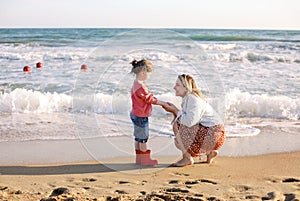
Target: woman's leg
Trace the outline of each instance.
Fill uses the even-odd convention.
[[[182,159],[171,165],[177,167],[182,167],[188,165],[190,165],[194,163],[194,161],[190,154],[187,152],[182,144],[183,143],[177,142],[180,141],[175,138],[174,143],[175,141],[175,145],[180,151],[181,149],[182,155]]]
[[[211,163],[212,163],[214,159],[218,156],[218,151],[216,150],[212,150],[211,153],[210,151],[208,155],[207,153],[207,161],[206,162],[210,164]]]
[[[177,162],[173,164],[172,165],[172,166],[177,167],[181,167],[194,164],[194,160],[188,152],[183,152],[182,157],[182,159]]]
[[[214,137],[214,141],[215,143],[213,148],[212,151],[208,152],[207,156],[207,160],[206,162],[210,164],[211,163],[212,163],[214,159],[218,156],[219,152],[217,150],[221,148],[224,145],[225,141],[225,130],[223,125],[217,125],[216,127],[215,125]]]
[[[173,131],[175,135],[174,143],[177,149],[181,150],[182,154],[182,159],[178,161],[177,162],[172,164],[172,166],[177,167],[182,167],[188,165],[190,165],[194,163],[194,161],[190,154],[188,153],[183,144],[181,137],[179,133],[179,127],[178,129],[179,123],[178,125],[176,121],[173,125]]]

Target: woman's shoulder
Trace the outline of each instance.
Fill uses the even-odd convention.
[[[185,102],[186,105],[190,106],[194,105],[192,106],[200,107],[204,107],[205,104],[206,106],[206,102],[199,97],[193,94],[188,94],[185,96],[185,100],[182,101]]]
[[[195,95],[195,94],[190,93],[186,95],[186,99],[190,101],[202,103],[206,103],[206,101],[205,101],[201,98]]]
[[[192,93],[188,93],[187,95],[186,93],[186,98],[189,99],[197,99],[198,97]]]

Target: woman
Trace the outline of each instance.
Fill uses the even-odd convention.
[[[207,102],[198,87],[195,81],[191,76],[184,74],[178,76],[174,88],[176,95],[182,97],[182,108],[180,111],[174,104],[170,103],[162,107],[167,111],[173,113],[175,118],[173,125],[173,131],[175,135],[175,146],[182,151],[182,159],[172,165],[175,166],[180,167],[193,164],[194,162],[193,157],[197,157],[202,154],[206,154],[207,158],[207,163],[211,163],[218,154],[218,149],[221,148],[225,141],[225,132],[223,122],[219,116]]]

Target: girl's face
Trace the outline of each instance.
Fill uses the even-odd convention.
[[[184,97],[186,95],[187,91],[186,86],[185,88],[179,78],[177,78],[174,88],[176,96]]]
[[[147,71],[143,70],[137,74],[137,78],[142,81],[144,81],[148,79],[148,75]]]

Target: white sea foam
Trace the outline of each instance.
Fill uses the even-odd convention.
[[[295,120],[300,119],[300,99],[298,98],[293,99],[289,97],[285,96],[271,96],[267,94],[251,94],[247,92],[243,92],[237,88],[232,90],[226,94],[225,102],[227,115],[231,116],[242,117],[256,117],[280,119],[291,119]]]
[[[71,95],[56,93],[44,93],[37,91],[23,89],[17,88],[11,92],[0,94],[0,113],[42,113],[65,112],[70,112],[106,114],[110,114],[114,113],[119,114],[124,114],[130,111],[131,104],[130,101],[130,96],[127,94],[115,94],[111,95],[102,93],[97,93],[90,95],[83,95],[75,98]],[[255,117],[281,119],[289,119],[296,120],[300,118],[300,102],[299,98],[292,98],[285,96],[273,96],[266,94],[251,94],[248,92],[244,92],[237,88],[226,93],[224,103],[226,110],[226,116],[231,117]],[[180,100],[171,93],[167,93],[156,96],[161,100],[178,103],[180,106]],[[163,115],[164,113],[154,110],[154,115]]]
[[[224,44],[218,43],[220,44],[215,43],[213,44],[200,44],[200,47],[205,50],[232,50],[236,48],[237,48],[238,45],[235,43]]]
[[[23,62],[26,61],[42,61],[65,60],[71,60],[73,61],[86,59],[88,55],[91,48],[73,47],[58,47],[54,48],[52,47],[38,47],[40,48],[30,46],[28,45],[22,45],[16,46],[12,45],[6,46],[8,45],[0,45],[1,52],[0,55],[0,61],[5,62],[13,60],[19,60]]]
[[[38,91],[29,90],[18,88],[9,93],[3,93],[0,97],[0,113],[44,113],[61,112],[65,112],[69,110],[72,106],[72,97],[64,94],[59,94],[55,92],[53,93],[42,93]]]

